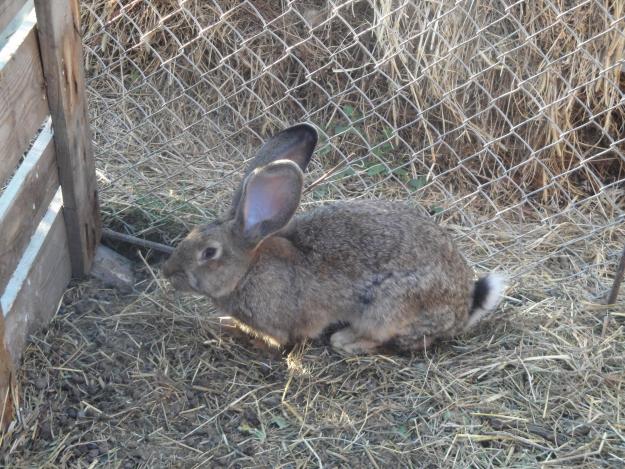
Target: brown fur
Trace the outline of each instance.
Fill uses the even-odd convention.
[[[170,277],[184,273],[196,276],[201,287],[195,290],[212,297],[219,308],[251,327],[283,344],[319,336],[324,329],[335,322],[350,323],[351,336],[345,329],[332,336],[333,346],[354,352],[368,350],[392,340],[404,344],[412,342],[417,349],[424,337],[447,337],[461,332],[468,318],[473,284],[472,273],[450,239],[441,228],[419,216],[416,210],[401,204],[371,201],[331,204],[294,217],[289,226],[248,252],[240,252],[231,237],[233,222],[205,226],[194,231],[178,248],[164,268],[165,275]],[[224,243],[224,258],[218,263],[200,265],[192,260],[209,240],[219,240]],[[214,295],[212,283],[201,281],[213,276],[221,278],[219,285],[227,283],[232,286],[228,294]]]
[[[345,328],[334,333],[331,338],[332,346],[350,353],[367,352],[385,344],[399,345],[403,349],[421,350],[437,338],[449,337],[464,331],[469,317],[473,296],[473,273],[447,234],[439,227],[405,204],[380,201],[359,201],[334,203],[291,217],[301,194],[302,174],[314,148],[304,145],[287,130],[279,134],[280,156],[289,155],[294,161],[272,160],[271,140],[263,146],[262,158],[252,161],[250,172],[234,199],[238,205],[229,212],[227,219],[197,228],[182,241],[162,270],[176,288],[192,290],[210,297],[219,308],[253,329],[283,344],[319,337],[325,329],[337,323],[349,324]],[[203,260],[202,255],[206,246],[219,246],[220,254],[217,259]],[[306,126],[297,126],[296,136],[312,130]]]

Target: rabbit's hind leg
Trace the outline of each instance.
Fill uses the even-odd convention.
[[[394,324],[389,322],[360,320],[361,321],[353,321],[351,325],[332,334],[330,341],[334,349],[341,350],[349,354],[355,354],[370,353],[386,344],[387,342],[400,334]]]
[[[365,353],[394,342],[403,350],[418,351],[428,347],[434,338],[443,335],[457,323],[455,309],[445,303],[440,305],[440,295],[432,295],[439,285],[438,278],[425,271],[414,271],[379,274],[370,281],[361,285],[358,291],[362,313],[357,317],[350,317],[351,326],[333,334],[331,338],[332,347],[350,353]]]
[[[344,351],[349,354],[368,353],[373,352],[384,345],[395,337],[406,333],[406,327],[410,327],[415,312],[410,311],[412,306],[404,297],[407,289],[404,283],[411,284],[412,278],[402,279],[396,279],[391,273],[375,279],[374,284],[369,284],[362,288],[360,298],[363,309],[360,315],[350,318],[351,325],[334,333],[330,339],[333,348]]]
[[[397,350],[403,352],[420,352],[426,350],[433,343],[434,338],[429,336],[403,335],[397,335],[386,340],[377,340],[366,336],[360,335],[350,327],[348,327],[336,332],[331,336],[330,340],[333,348],[349,354],[358,354],[371,353],[382,347],[388,347],[393,350]]]
[[[384,343],[365,336],[359,335],[352,327],[347,327],[332,334],[330,341],[333,348],[337,350],[342,351],[348,354],[358,354],[369,353],[374,351]]]
[[[415,334],[408,335],[398,335],[392,338],[383,345],[391,350],[410,353],[426,351],[434,341],[434,337],[430,336]]]

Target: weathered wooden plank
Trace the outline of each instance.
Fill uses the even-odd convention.
[[[26,0],[2,0],[0,3],[0,39],[2,39],[2,33],[9,25],[20,12],[20,11],[24,6],[27,2]]]
[[[100,236],[100,222],[97,190],[85,93],[82,49],[80,34],[80,8],[77,0],[35,0],[41,55],[46,82],[47,94],[55,136],[55,147],[64,202],[64,212],[69,242],[73,276],[82,276],[89,272]]]
[[[62,203],[61,191],[59,190],[32,238],[4,293],[0,299],[0,304],[5,316],[5,324],[4,341],[14,366],[18,363],[26,340],[37,328],[48,323],[55,312],[71,276],[68,241],[61,207]]]
[[[45,92],[43,75],[39,53],[37,33],[35,26],[35,18],[34,14],[26,18],[20,28],[0,50],[0,146],[2,150],[0,157],[0,190],[16,168],[17,164],[49,112]]]
[[[0,292],[3,292],[7,283],[19,261],[26,246],[46,211],[59,185],[58,172],[54,152],[53,135],[49,119],[46,125],[36,140],[22,163],[4,191],[0,196]]]
[[[0,314],[0,433],[7,426],[12,419],[14,409],[11,389],[14,383],[14,371],[13,363],[4,342],[4,316]]]

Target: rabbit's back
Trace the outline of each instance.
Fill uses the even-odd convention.
[[[298,215],[294,219],[285,234],[295,247],[305,254],[310,265],[322,270],[329,269],[354,278],[373,272],[413,269],[413,267],[443,269],[448,274],[455,274],[454,278],[471,277],[471,272],[449,235],[440,227],[420,214],[419,210],[399,202],[377,201],[352,201],[328,204]]]

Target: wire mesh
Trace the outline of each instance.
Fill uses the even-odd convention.
[[[625,238],[625,3],[619,0],[441,1],[376,0],[344,1],[85,0],[82,5],[87,81],[102,202],[106,222],[131,234],[175,242],[191,224],[211,219],[225,209],[247,159],[268,135],[296,122],[310,122],[320,131],[320,143],[308,179],[304,208],[336,199],[379,198],[403,200],[422,207],[453,232],[476,270],[501,268],[520,281],[527,271],[568,281],[583,279],[583,285],[594,297],[606,292]]]

